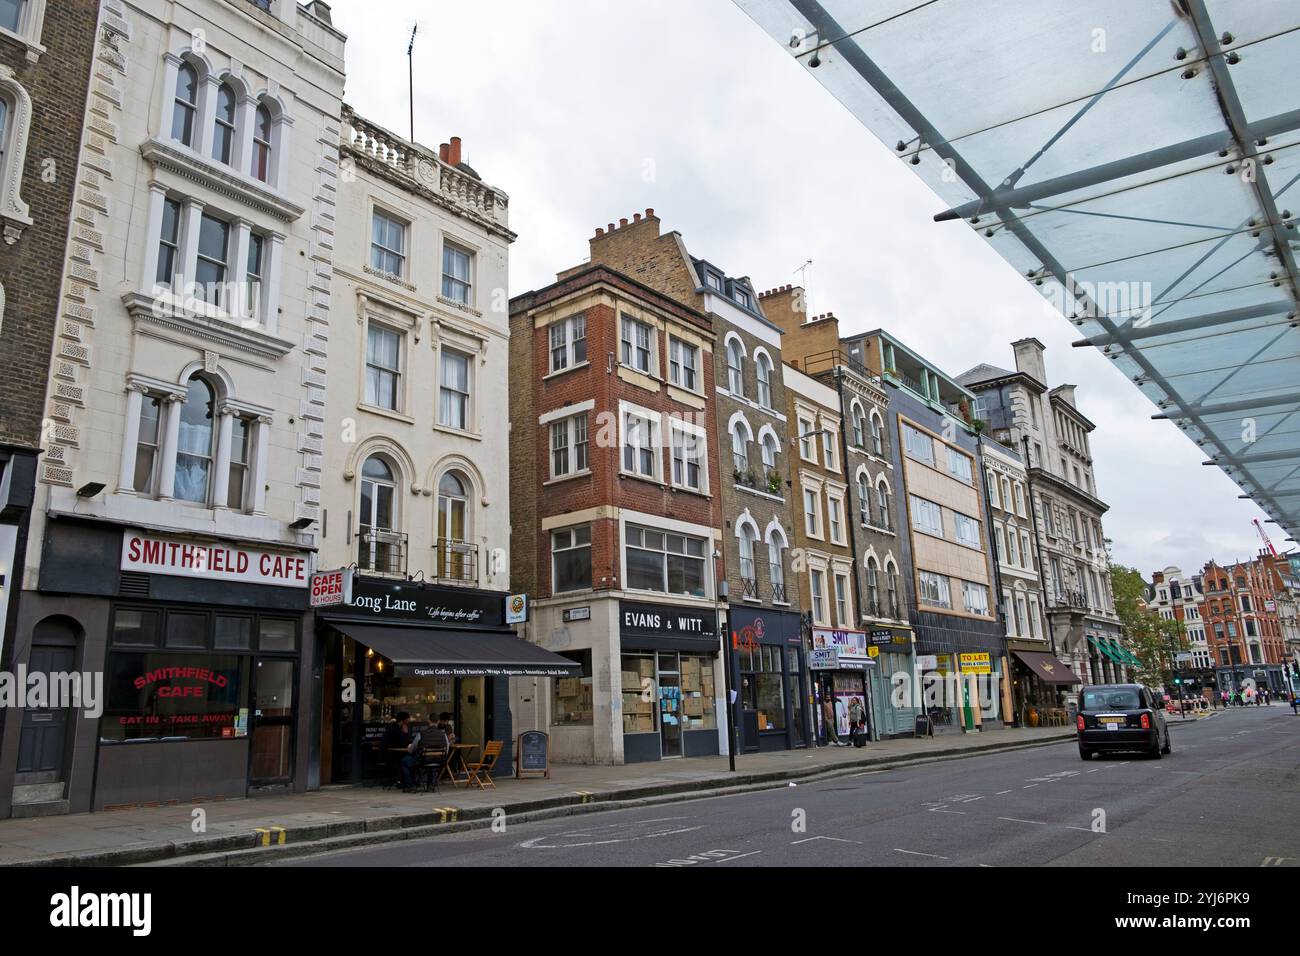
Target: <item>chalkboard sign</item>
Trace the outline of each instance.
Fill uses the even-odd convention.
[[[516,778],[531,773],[540,773],[549,779],[549,738],[546,733],[539,731],[523,732],[518,736],[516,750]]]
[[[933,728],[929,716],[924,713],[918,713],[915,718],[914,737],[920,737],[924,736],[933,737]]]

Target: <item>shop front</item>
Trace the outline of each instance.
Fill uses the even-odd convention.
[[[631,763],[686,756],[716,755],[725,751],[725,739],[720,735],[719,702],[724,699],[724,677],[716,609],[625,601],[619,601],[620,681],[624,763]]]
[[[870,653],[866,633],[862,631],[814,628],[812,632],[812,650],[809,657],[809,669],[813,676],[813,694],[819,740],[825,743],[837,736],[842,742],[848,742],[856,714],[861,713],[870,736],[874,701],[868,691],[867,672],[877,670],[876,658]],[[827,702],[833,714],[833,723],[827,720]],[[829,733],[833,725],[836,734]]]
[[[878,666],[868,669],[876,730],[880,739],[914,735],[916,709],[908,694],[897,692],[909,686],[915,663],[914,642],[910,628],[882,625],[873,627],[867,634],[867,650]]]
[[[307,709],[300,705],[310,685],[302,637],[312,556],[306,552],[255,547],[239,541],[165,535],[99,522],[62,518],[49,522],[37,590],[25,596],[18,662],[37,670],[103,675],[102,713],[90,714],[83,708],[29,710],[7,727],[0,786],[13,814],[90,810],[179,800],[242,797],[257,789],[308,789]]]
[[[805,661],[802,645],[802,621],[796,613],[733,606],[729,614],[730,647],[733,674],[737,675],[737,723],[740,731],[739,744],[743,751],[781,750],[807,746],[809,742],[808,697],[804,684]]]
[[[1022,647],[1009,641],[1015,724],[1021,727],[1034,727],[1054,722],[1056,713],[1065,711],[1063,697],[1080,684],[1080,680],[1070,667],[1040,646]]]
[[[519,638],[506,623],[506,593],[357,576],[339,603],[315,610],[314,634],[322,666],[319,749],[320,780],[335,783],[369,781],[389,777],[394,771],[381,743],[399,713],[408,715],[413,733],[440,722],[450,722],[458,744],[465,745],[471,760],[492,740],[503,741],[498,771],[506,775],[512,759],[513,728],[510,706],[511,678],[568,678],[578,673],[579,665]]]

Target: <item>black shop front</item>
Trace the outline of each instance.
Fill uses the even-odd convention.
[[[738,692],[736,720],[740,733],[740,745],[743,751],[781,750],[807,746],[809,742],[810,715],[804,674],[806,670],[800,614],[795,613],[733,606],[729,613],[729,645]]]
[[[498,772],[506,774],[513,758],[509,684],[512,677],[569,677],[577,673],[578,665],[519,638],[505,622],[507,596],[504,592],[430,585],[356,576],[348,602],[316,610],[316,636],[322,659],[320,779],[328,783],[362,782],[384,778],[388,766],[380,744],[388,727],[399,713],[408,713],[415,731],[443,719],[451,721],[458,743],[482,748],[490,741],[503,741]]]

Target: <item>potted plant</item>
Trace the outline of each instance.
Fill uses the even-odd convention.
[[[775,470],[768,470],[766,477],[768,492],[774,495],[780,494],[782,482],[781,476]]]

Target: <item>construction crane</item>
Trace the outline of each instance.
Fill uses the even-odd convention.
[[[1278,557],[1278,553],[1265,531],[1259,519],[1255,518],[1252,522],[1270,554],[1275,558]]]

